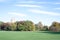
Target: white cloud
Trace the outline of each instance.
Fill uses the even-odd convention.
[[[15,16],[26,17],[27,15],[22,13],[10,12],[7,13]]]
[[[5,2],[7,0],[0,0],[0,2]]]
[[[60,2],[54,2],[51,4],[59,5],[60,3]]]
[[[1,18],[1,17],[0,16],[0,18]]]
[[[56,4],[60,4],[60,2],[56,2],[58,3],[54,3]]]
[[[35,1],[19,1],[21,2],[17,2],[20,3],[35,3]]]
[[[0,2],[4,1],[6,0],[0,0]]]
[[[55,16],[60,16],[60,14],[59,13],[51,12],[39,10],[30,9],[29,11],[33,13],[44,14]]]
[[[13,0],[0,0],[0,2],[8,2]]]
[[[56,9],[60,10],[60,8],[53,8]]]
[[[32,1],[21,1],[17,3],[30,3],[35,4],[33,3],[40,4],[50,4],[52,2],[44,2]]]
[[[36,2],[34,3],[43,4],[51,4],[53,2]]]
[[[0,0],[0,2],[4,2],[8,0]]]
[[[19,4],[15,6],[26,7],[39,7],[41,6],[35,5],[31,5],[23,4]]]
[[[32,1],[20,1],[16,3],[18,3],[29,4],[60,4],[60,2],[52,2],[40,1],[36,1],[30,0]]]

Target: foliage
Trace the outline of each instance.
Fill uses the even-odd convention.
[[[43,31],[48,31],[48,26],[43,26],[43,30],[42,28]]]
[[[10,28],[13,32],[14,31],[16,30],[16,26],[18,26],[14,23],[11,23]]]
[[[19,21],[21,22],[17,22],[17,29],[21,31],[34,31],[35,29],[35,27],[32,21]]]
[[[50,25],[49,30],[56,32],[59,32],[60,30],[60,23],[56,22],[53,22],[51,26]]]
[[[38,24],[35,24],[36,29],[39,31],[41,31],[43,29],[43,25],[40,21]]]
[[[54,22],[48,27],[49,26],[45,26],[40,22],[39,22],[36,24],[35,25],[32,21],[26,20],[27,21],[22,21],[12,22],[14,23],[10,22],[5,23],[1,21],[0,22],[0,30],[9,31],[48,31],[49,30],[55,32],[60,32],[60,23],[56,22]]]

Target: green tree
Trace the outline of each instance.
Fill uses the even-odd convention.
[[[0,21],[0,29],[1,31],[1,26],[2,26],[4,22]]]
[[[17,30],[16,29],[16,25],[17,27],[16,23],[11,23],[10,25],[10,29],[13,31]]]
[[[35,26],[33,22],[31,21],[25,21],[26,24],[25,24],[29,32],[30,31],[35,31]]]
[[[48,31],[48,26],[43,26],[43,30],[42,28],[43,31]]]
[[[29,31],[34,31],[35,29],[34,23],[31,21],[20,21],[18,22],[17,23],[17,28],[18,30]]]

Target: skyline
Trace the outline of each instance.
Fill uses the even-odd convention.
[[[15,18],[16,21],[26,20],[30,20],[34,22],[34,23],[38,23],[40,20],[43,24],[44,25],[49,25],[54,21],[60,22],[60,0],[0,0],[0,21],[6,22],[10,22],[11,18]]]

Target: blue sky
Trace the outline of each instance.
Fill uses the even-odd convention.
[[[0,21],[9,22],[10,22],[10,21],[13,17],[16,21],[25,20],[30,20],[34,22],[34,23],[38,23],[40,21],[45,25],[49,25],[54,21],[60,22],[60,0],[0,0]]]

